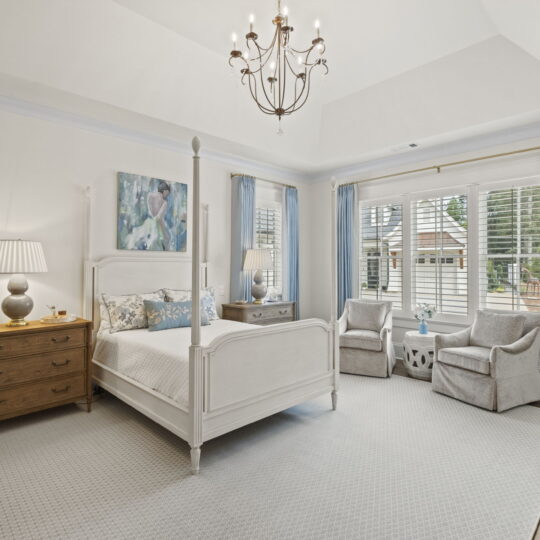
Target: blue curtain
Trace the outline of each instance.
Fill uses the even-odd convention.
[[[237,300],[244,300],[249,301],[251,297],[251,275],[243,270],[243,266],[246,250],[254,247],[255,225],[255,178],[248,176],[232,176],[232,182],[231,199],[232,203],[231,212],[231,262],[230,285],[230,300],[233,302]]]
[[[357,211],[355,185],[338,186],[337,203],[337,271],[338,291],[337,295],[338,303],[338,317],[342,315],[346,299],[353,298],[355,294],[356,240],[357,236],[356,231],[356,227]]]
[[[300,311],[299,300],[299,223],[298,194],[297,189],[292,187],[286,187],[284,195],[284,230],[286,255],[285,253],[286,266],[285,279],[286,277],[285,289],[287,292],[287,300],[296,302],[296,317],[298,320]]]

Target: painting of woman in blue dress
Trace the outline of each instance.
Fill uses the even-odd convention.
[[[179,182],[172,182],[150,177],[126,173],[118,173],[118,216],[117,249],[155,251],[186,251],[187,229],[187,185]]]

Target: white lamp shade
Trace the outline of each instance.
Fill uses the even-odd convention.
[[[244,270],[269,270],[273,268],[273,263],[271,254],[269,249],[247,249],[244,264]]]
[[[47,272],[47,267],[42,246],[40,242],[20,240],[0,240],[0,273],[14,274],[23,273],[36,273]]]

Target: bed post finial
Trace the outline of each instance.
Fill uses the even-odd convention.
[[[335,177],[331,177],[331,182],[331,326],[333,338],[333,348],[334,386],[331,394],[333,411],[337,406],[337,392],[339,384],[339,328],[337,308],[337,181]]]
[[[198,156],[200,149],[200,144],[201,146],[200,140],[196,135],[192,140],[192,148],[195,155]]]

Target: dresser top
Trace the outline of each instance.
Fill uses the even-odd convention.
[[[291,301],[280,301],[278,302],[268,302],[261,304],[256,304],[251,302],[247,303],[240,304],[234,303],[227,303],[221,305],[224,307],[232,307],[242,309],[264,308],[265,307],[291,305],[295,303]]]
[[[28,325],[19,327],[12,327],[5,324],[0,324],[0,336],[8,334],[12,335],[17,334],[23,334],[29,332],[52,330],[57,330],[61,328],[70,328],[86,326],[92,322],[81,318],[77,318],[75,321],[63,323],[43,323],[39,321],[29,321]]]

